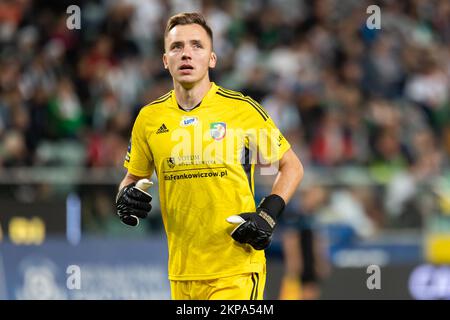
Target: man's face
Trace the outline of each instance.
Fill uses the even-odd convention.
[[[165,39],[165,52],[163,56],[164,67],[168,69],[174,80],[180,83],[184,86],[191,86],[208,75],[208,68],[215,68],[216,60],[216,56],[212,51],[212,43],[206,31],[199,25],[193,23],[188,25],[178,25],[169,31]]]

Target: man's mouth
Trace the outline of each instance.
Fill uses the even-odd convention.
[[[180,66],[179,69],[180,70],[192,70],[194,69],[193,66],[192,66],[188,64],[184,64]]]

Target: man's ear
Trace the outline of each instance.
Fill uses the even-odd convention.
[[[215,68],[217,61],[217,57],[215,53],[213,52],[211,52],[211,54],[209,62],[209,68]]]
[[[163,60],[164,68],[167,69],[168,69],[168,65],[167,56],[165,52],[163,55]]]

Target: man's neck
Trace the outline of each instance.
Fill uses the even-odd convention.
[[[177,102],[180,107],[185,110],[189,110],[193,108],[199,104],[211,88],[211,83],[207,77],[205,79],[191,87],[192,88],[187,88],[183,87],[180,83],[174,83],[174,88]]]

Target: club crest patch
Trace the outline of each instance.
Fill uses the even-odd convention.
[[[224,138],[226,134],[226,123],[222,122],[215,122],[210,124],[210,132],[211,136],[214,140],[218,141]]]

